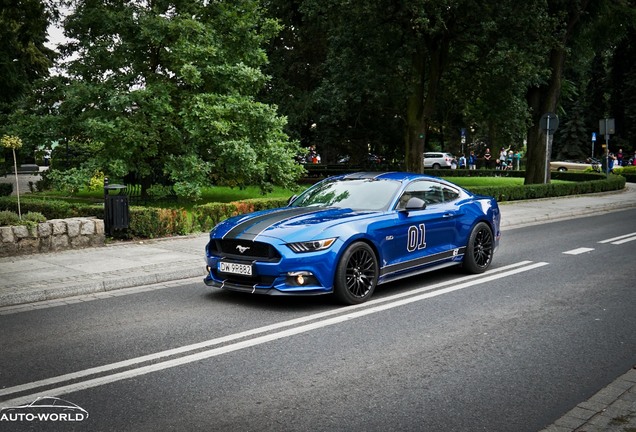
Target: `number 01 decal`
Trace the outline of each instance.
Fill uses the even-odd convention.
[[[422,249],[426,247],[425,234],[425,224],[419,224],[419,226],[410,226],[408,230],[407,247],[408,252],[413,252],[417,250]]]

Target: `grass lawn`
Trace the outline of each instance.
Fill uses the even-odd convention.
[[[183,199],[179,199],[178,201],[152,202],[152,206],[181,207],[189,208],[196,204],[201,204],[213,202],[224,203],[253,198],[284,198],[286,199],[299,192],[275,186],[272,192],[263,195],[257,186],[250,186],[243,189],[223,186],[215,186],[213,187],[207,187],[202,190],[202,199],[196,202]],[[80,191],[71,197],[63,192],[53,191],[37,192],[29,195],[36,197],[55,199],[63,199],[70,202],[103,202],[104,197],[102,189],[94,191],[86,190]],[[303,187],[298,190],[304,190]]]
[[[244,199],[255,198],[288,198],[298,193],[291,190],[278,187],[274,187],[274,190],[270,193],[263,195],[258,187],[254,186],[250,186],[243,189],[226,187],[225,186],[207,187],[202,192],[202,202],[218,202],[225,203]]]
[[[444,177],[444,179],[454,183],[465,188],[486,186],[495,187],[502,186],[500,187],[511,186],[522,186],[524,183],[524,178],[516,177]],[[560,180],[551,180],[551,183],[569,183],[568,181]]]

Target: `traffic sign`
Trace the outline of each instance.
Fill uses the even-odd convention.
[[[549,134],[555,132],[559,125],[559,120],[557,115],[553,113],[549,112],[541,116],[540,123],[540,127]]]
[[[592,135],[591,141],[595,142],[597,140],[596,136],[596,132],[593,132]]]
[[[605,118],[607,119],[603,119],[599,120],[599,126],[600,134],[607,136],[607,135],[611,135],[615,134],[615,119],[613,118]]]

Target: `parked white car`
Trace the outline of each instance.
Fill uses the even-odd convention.
[[[584,171],[590,168],[600,172],[600,164],[596,161],[551,161],[550,166],[551,170],[563,172],[568,171]]]
[[[452,154],[443,152],[427,152],[423,154],[424,160],[424,168],[442,169],[443,168],[451,168],[451,165],[456,162],[455,158]]]

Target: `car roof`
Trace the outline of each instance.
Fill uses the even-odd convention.
[[[444,180],[430,175],[405,172],[355,172],[357,173],[345,174],[332,177],[334,180],[339,178],[344,180],[361,179],[392,180],[394,181],[407,182],[416,179],[427,179],[446,182]]]

